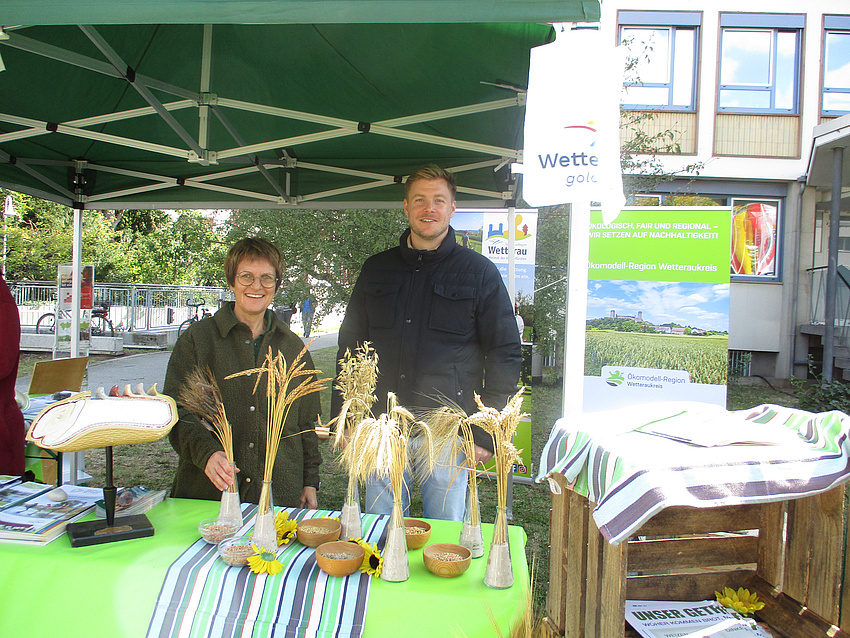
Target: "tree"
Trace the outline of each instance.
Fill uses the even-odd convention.
[[[537,344],[545,348],[554,348],[563,344],[564,338],[569,247],[568,243],[569,205],[542,207],[538,213],[534,306],[533,322],[534,330],[534,338]]]
[[[363,262],[371,255],[396,245],[399,237],[407,226],[405,216],[398,210],[361,209],[345,210],[239,210],[232,213],[228,238],[230,243],[246,236],[259,235],[273,242],[282,252],[285,269],[284,282],[277,301],[287,304],[300,302],[309,294],[317,301],[317,318],[347,303]]]
[[[97,282],[119,282],[223,285],[222,269],[225,249],[223,239],[212,227],[211,220],[198,211],[178,211],[174,220],[166,211],[152,210],[103,211],[83,210],[82,215],[82,262],[94,264]],[[0,196],[12,195],[17,216],[7,218],[7,277],[11,280],[55,280],[59,263],[70,263],[72,258],[73,212],[69,207],[17,193],[0,190]]]
[[[128,245],[128,261],[125,275],[128,281],[143,283],[153,283],[224,286],[223,266],[226,249],[224,238],[213,227],[212,220],[198,210],[177,211],[175,220],[168,216],[154,216],[138,225],[139,218],[131,219],[131,225],[124,228],[121,240]]]

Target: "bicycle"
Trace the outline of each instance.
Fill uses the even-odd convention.
[[[191,300],[187,301],[187,306],[193,308],[194,312],[188,319],[182,322],[178,328],[178,336],[180,336],[186,328],[190,325],[212,315],[205,307],[201,307],[205,304],[205,300],[201,297],[197,303],[193,303]],[[201,311],[199,314],[199,307]]]
[[[114,337],[114,327],[108,316],[109,312],[109,305],[103,302],[92,310],[89,329],[91,336],[105,336]],[[36,334],[54,334],[56,317],[54,312],[50,312],[42,315],[38,318],[36,325]],[[70,320],[70,313],[67,311],[62,311],[62,317]]]

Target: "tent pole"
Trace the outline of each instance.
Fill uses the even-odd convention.
[[[566,310],[563,361],[563,418],[580,414],[583,409],[584,366],[586,329],[587,287],[587,273],[589,249],[590,201],[583,201],[571,203],[569,219],[569,252],[567,297],[565,303]]]
[[[516,303],[515,261],[516,257],[515,250],[516,211],[513,199],[511,201],[508,210],[508,248],[509,252],[508,257],[508,290],[512,305]]]
[[[838,256],[839,242],[841,202],[844,147],[835,147],[833,151],[833,169],[828,247],[828,259],[827,278],[826,282],[822,372],[823,380],[828,383],[833,380],[836,302]]]
[[[78,208],[73,208],[72,278],[71,328],[70,357],[75,358],[79,356],[80,339],[81,273],[82,216],[82,210]]]

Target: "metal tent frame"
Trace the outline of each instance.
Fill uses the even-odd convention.
[[[182,0],[134,4],[126,0],[90,0],[82,5],[65,0],[9,0],[1,12],[0,49],[6,71],[0,72],[0,185],[80,209],[161,208],[353,208],[397,206],[399,185],[411,169],[434,160],[458,174],[459,198],[465,206],[503,206],[518,194],[509,164],[520,161],[529,49],[552,39],[551,27],[538,21],[598,21],[599,3],[576,0],[547,1],[341,0],[314,3],[303,0],[223,0],[212,5]]]

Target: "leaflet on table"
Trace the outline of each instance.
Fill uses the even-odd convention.
[[[0,488],[6,487],[8,485],[22,481],[20,476],[3,474],[0,474]]]
[[[102,488],[71,485],[63,485],[62,489],[68,497],[58,502],[47,495],[53,488],[48,485],[46,490],[0,511],[0,541],[27,541],[41,543],[49,542],[63,533],[68,523],[75,521],[84,516],[92,510],[97,499],[102,496]]]
[[[746,638],[750,637],[771,638],[769,634],[764,631],[751,619],[743,617],[730,609],[710,600],[685,602],[677,601],[658,601],[626,600],[626,621],[643,638]]]
[[[145,513],[155,506],[162,502],[167,494],[168,490],[153,491],[142,486],[138,486],[130,488],[123,488],[119,489],[116,500],[115,512],[115,516],[127,516]],[[99,499],[96,503],[95,516],[100,519],[106,519],[106,514],[103,499]]]
[[[34,496],[51,490],[54,486],[46,484],[29,481],[25,482],[21,481],[20,477],[12,477],[14,480],[3,482],[0,488],[0,511],[5,510],[14,505],[33,497]],[[6,479],[8,475],[1,475],[0,480]]]
[[[677,410],[666,416],[652,421],[635,429],[640,432],[666,438],[701,447],[717,447],[733,445],[771,445],[796,447],[804,440],[796,431],[777,423],[762,423],[750,420],[738,413],[728,412],[724,409],[706,404],[695,409],[685,409]],[[699,427],[695,428],[693,423],[699,423]]]

